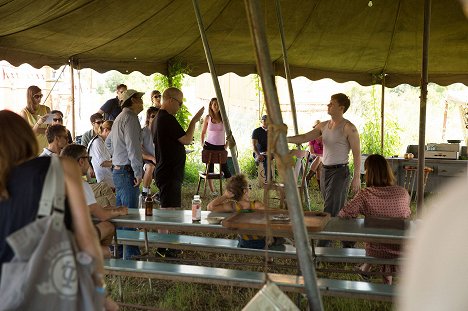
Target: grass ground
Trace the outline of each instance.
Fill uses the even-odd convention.
[[[227,310],[241,310],[255,294],[259,290],[225,286],[194,284],[166,281],[152,280],[151,284],[147,279],[131,278],[122,278],[122,286],[125,303],[140,304],[150,307],[154,310],[190,310],[194,311]],[[186,251],[179,257],[184,260],[207,261],[203,264],[226,268],[264,271],[264,259],[260,258],[223,254],[203,253]],[[365,300],[333,297],[322,297],[324,310],[351,311],[392,310],[392,304],[388,302],[378,302]],[[297,270],[297,264],[296,260],[275,259],[274,266],[269,266],[267,271],[296,274]],[[188,183],[183,185],[182,207],[190,210],[192,198],[196,191],[197,183]],[[313,210],[321,210],[323,203],[316,184],[312,183],[310,190],[311,205]],[[318,272],[319,277],[348,279],[353,280],[358,280],[358,276],[351,273],[343,274]],[[308,310],[307,300],[301,294],[288,293],[289,297],[303,310]],[[109,290],[113,298],[119,302],[117,278],[108,277],[107,281]],[[256,180],[249,180],[252,187],[251,196],[259,200],[263,198],[263,189],[258,188]],[[352,270],[352,266],[341,264],[328,264],[323,268],[336,268]],[[203,200],[202,204],[204,208],[211,198],[208,194]],[[140,310],[136,308],[122,307],[121,310]],[[273,206],[278,205],[278,200],[269,200]],[[373,281],[380,282],[380,277],[376,277]]]

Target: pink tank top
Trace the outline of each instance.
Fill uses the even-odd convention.
[[[216,124],[211,121],[211,117],[209,117],[207,129],[207,136],[205,140],[207,142],[213,145],[224,145],[225,143],[225,132],[223,123],[216,123]]]
[[[330,121],[326,122],[322,130],[322,142],[324,147],[323,152],[323,156],[322,161],[324,165],[331,165],[344,164],[348,163],[348,157],[350,149],[350,146],[348,141],[344,134],[344,127],[349,121],[345,119],[337,126],[333,129],[329,129],[328,125]]]

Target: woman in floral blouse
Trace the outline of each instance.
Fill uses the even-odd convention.
[[[338,216],[345,218],[354,218],[359,215],[381,217],[407,218],[411,215],[410,206],[410,198],[408,192],[402,187],[394,185],[395,178],[389,165],[384,157],[377,154],[373,154],[368,157],[364,163],[366,187],[362,190],[350,201],[349,201],[339,213]],[[400,245],[376,243],[366,243],[365,246],[367,256],[382,258],[396,258],[400,256],[401,252]],[[364,277],[368,273],[372,265],[365,263],[359,267],[359,271]],[[395,272],[396,267],[392,265],[384,265],[382,270],[386,273]],[[384,282],[388,284],[392,283],[392,275],[384,275]]]

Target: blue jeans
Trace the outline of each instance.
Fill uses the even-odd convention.
[[[123,169],[117,170],[113,170],[113,180],[115,185],[116,193],[116,206],[126,206],[130,208],[138,209],[138,205],[139,187],[134,187],[134,176],[132,171],[130,171]],[[139,247],[135,246],[125,246],[124,259],[131,259],[132,256],[136,256],[140,255]],[[119,229],[134,230],[136,229],[130,228],[116,228]]]

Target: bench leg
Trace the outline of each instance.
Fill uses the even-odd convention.
[[[199,177],[198,186],[197,185],[197,190],[196,194],[198,195],[199,194],[200,184],[201,186],[201,181],[202,177]]]

